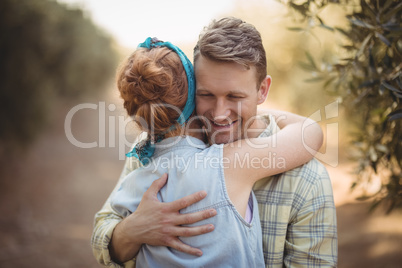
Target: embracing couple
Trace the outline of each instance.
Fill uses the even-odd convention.
[[[330,179],[324,166],[313,158],[312,152],[316,152],[322,144],[321,128],[312,120],[290,113],[271,110],[257,110],[257,106],[266,100],[272,81],[267,74],[266,55],[259,32],[251,25],[239,19],[230,17],[213,22],[203,30],[194,51],[194,67],[182,51],[171,43],[152,38],[146,39],[120,67],[116,81],[126,110],[145,134],[128,155],[125,168],[116,187],[100,211],[96,214],[92,240],[93,253],[100,264],[117,267],[335,267],[337,263],[337,240],[336,215]]]

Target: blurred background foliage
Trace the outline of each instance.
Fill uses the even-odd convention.
[[[245,1],[237,0],[235,8],[226,15],[236,16],[256,26],[263,36],[268,58],[268,72],[273,78],[273,85],[268,101],[271,108],[284,109],[307,116],[337,100],[343,104],[339,119],[346,118],[340,122],[339,137],[350,139],[353,146],[337,141],[326,141],[345,148],[357,165],[356,180],[352,186],[363,190],[362,200],[372,197],[374,206],[386,202],[390,211],[395,207],[402,207],[402,188],[401,167],[402,163],[401,124],[402,110],[400,99],[402,95],[401,58],[401,16],[402,4],[397,0],[279,0],[275,6],[271,1],[251,0]],[[98,95],[108,88],[121,54],[128,55],[132,49],[119,47],[104,31],[95,26],[79,8],[69,7],[52,0],[3,0],[0,4],[0,68],[2,76],[0,80],[0,154],[27,147],[44,129],[60,100],[80,101],[84,97]],[[381,186],[374,192],[363,189],[368,185],[372,185],[373,181],[381,181]],[[194,44],[181,44],[190,58]]]
[[[124,47],[91,22],[90,5],[70,5],[66,6],[50,0],[1,0],[0,5],[0,105],[0,213],[8,216],[0,218],[0,234],[4,242],[0,262],[11,267],[30,267],[33,263],[41,267],[99,267],[92,255],[88,242],[92,232],[93,215],[98,211],[115,185],[123,164],[119,156],[130,149],[131,144],[122,144],[132,138],[119,135],[125,131],[124,109],[115,87],[112,83],[117,61],[130,54],[134,47]],[[341,1],[297,0],[230,0],[234,5],[218,17],[236,16],[256,26],[262,35],[268,58],[268,72],[274,80],[265,107],[286,110],[306,116],[315,115],[318,110],[323,118],[320,122],[327,140],[320,152],[326,155],[336,150],[337,165],[326,165],[331,177],[337,210],[339,245],[339,267],[399,267],[401,262],[402,210],[395,210],[389,215],[383,215],[383,206],[369,215],[366,208],[370,201],[356,202],[355,197],[363,191],[362,201],[369,197],[387,204],[389,209],[400,206],[401,172],[400,85],[401,73],[401,3],[391,0]],[[126,33],[139,36],[138,29],[147,28],[150,33],[152,28],[140,23],[130,23],[132,14],[142,14],[163,30],[171,27],[171,16],[180,17],[185,12],[192,14],[193,9],[181,9],[174,4],[185,1],[170,1],[175,11],[163,10],[163,14],[155,19],[156,8],[144,7],[144,1],[106,1],[86,0],[108,10],[101,17],[107,21],[114,22],[113,15],[131,14],[122,19],[129,27]],[[98,105],[98,109],[86,109],[75,116],[71,126],[74,137],[83,142],[98,141],[98,146],[91,149],[77,147],[67,139],[64,124],[68,110],[84,102]],[[342,104],[336,117],[325,117],[328,105],[336,101]],[[190,58],[196,41],[178,44]],[[330,126],[337,124],[337,138],[329,140]],[[357,175],[350,174],[351,166],[357,166]],[[348,188],[356,177],[353,193]],[[15,157],[10,159],[11,151],[16,151]],[[105,111],[100,115],[102,101]],[[106,121],[102,129],[100,119]],[[101,146],[101,134],[105,137]],[[179,35],[184,33],[175,28]]]
[[[61,99],[76,100],[88,95],[101,93],[106,87],[107,82],[113,77],[117,59],[112,40],[107,34],[95,26],[84,14],[81,9],[68,8],[64,5],[51,0],[1,0],[0,5],[0,71],[1,75],[0,84],[0,155],[26,147],[42,132],[57,105],[57,101]]]
[[[402,87],[402,2],[398,0],[332,0],[280,1],[288,6],[294,22],[289,30],[309,35],[311,41],[319,43],[323,40],[334,40],[330,45],[322,45],[320,50],[310,48],[305,50],[305,58],[301,65],[310,75],[306,82],[318,84],[331,95],[338,96],[342,103],[351,128],[352,139],[351,158],[359,164],[356,170],[356,179],[351,189],[364,185],[368,185],[374,180],[379,180],[381,185],[376,192],[364,193],[359,200],[373,199],[372,209],[382,203],[386,205],[388,213],[395,208],[402,208],[402,109],[401,105]],[[345,18],[338,25],[328,20],[327,14],[337,13]],[[324,37],[329,35],[333,36],[328,39]]]

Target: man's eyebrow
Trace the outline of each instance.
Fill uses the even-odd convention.
[[[247,95],[247,92],[240,90],[232,90],[228,92],[227,91],[226,95]],[[196,94],[201,93],[207,93],[214,94],[214,93],[207,89],[201,88],[200,89],[196,89]]]
[[[230,91],[229,90],[228,94],[237,95],[242,94],[240,95],[244,95],[248,93],[246,92],[241,90],[237,90],[233,91],[234,90]]]
[[[211,92],[209,90],[202,88],[198,89],[196,89],[196,92],[202,91],[207,92]]]

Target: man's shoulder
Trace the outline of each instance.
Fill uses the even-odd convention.
[[[301,166],[285,172],[279,175],[280,179],[287,180],[296,180],[298,185],[295,189],[296,191],[301,190],[305,188],[307,189],[320,188],[324,185],[331,184],[329,175],[325,166],[321,162],[314,158],[302,166]]]
[[[332,193],[332,188],[330,178],[326,168],[321,162],[314,158],[302,166],[288,171],[280,175],[281,179],[285,180],[289,180],[289,179],[297,181],[297,185],[294,189],[295,193],[297,193],[305,196],[310,193],[317,194]]]
[[[326,167],[320,161],[315,158],[314,158],[302,166],[301,166],[285,172],[280,175],[285,175],[293,174],[291,175],[298,174],[296,175],[304,178],[311,177],[311,179],[315,180],[322,179],[328,179],[329,177]]]
[[[333,195],[332,186],[328,173],[324,165],[316,159],[313,159],[301,166],[280,174],[260,180],[254,185],[253,189],[259,203],[268,204],[268,203],[277,204],[286,204],[290,207],[299,208],[309,199],[313,199],[320,196],[321,197],[332,198]]]
[[[276,175],[269,177],[263,179],[256,183],[255,190],[276,191],[280,190],[281,192],[286,191],[293,192],[298,190],[296,189],[307,188],[311,188],[311,186],[318,184],[322,184],[330,181],[329,175],[324,165],[316,159],[314,158],[302,166],[301,166]]]

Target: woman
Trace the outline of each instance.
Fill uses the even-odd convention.
[[[231,144],[206,146],[199,119],[193,115],[195,89],[192,65],[181,51],[170,43],[148,38],[130,57],[119,72],[118,79],[118,87],[124,100],[124,106],[129,114],[148,135],[148,139],[138,144],[129,155],[138,157],[144,166],[130,173],[124,180],[120,188],[112,198],[112,207],[125,218],[136,209],[144,192],[148,189],[152,182],[165,173],[169,174],[168,184],[160,191],[159,199],[164,202],[174,201],[196,191],[205,190],[208,194],[207,198],[182,210],[181,214],[211,208],[216,208],[218,215],[206,221],[216,226],[213,232],[197,237],[180,237],[182,241],[194,247],[201,248],[204,254],[200,257],[191,256],[170,248],[144,245],[138,250],[137,267],[259,267],[264,266],[259,215],[256,200],[251,190],[254,183],[258,180],[296,167],[310,160],[312,156],[308,154],[300,141],[302,137],[296,134],[303,122],[291,124],[277,134],[270,137],[236,141]],[[274,156],[280,152],[286,159],[285,165],[267,165],[266,158]],[[317,150],[320,145],[321,132],[317,131],[310,139],[317,140]],[[279,148],[285,147],[294,149],[284,154]]]

